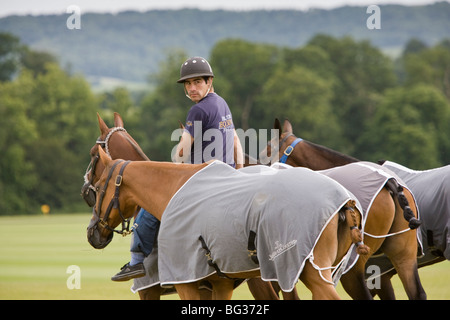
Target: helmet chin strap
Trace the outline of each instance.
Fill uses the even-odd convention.
[[[211,84],[208,89],[204,96],[203,95],[202,99],[208,95],[212,87],[212,84]]]

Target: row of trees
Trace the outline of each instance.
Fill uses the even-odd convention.
[[[55,57],[43,52],[35,52],[20,44],[18,39],[7,34],[0,34],[0,50],[1,54],[0,65],[2,80],[0,87],[0,214],[30,213],[39,212],[39,205],[46,204],[59,209],[73,205],[79,201],[79,186],[83,166],[87,166],[86,159],[89,144],[97,133],[94,116],[98,106],[97,99],[91,91],[88,83],[80,76],[71,76],[57,65]]]
[[[249,128],[271,128],[274,118],[287,118],[294,124],[294,133],[303,138],[360,158],[375,161],[386,157],[417,169],[436,167],[450,162],[450,129],[448,125],[450,118],[450,40],[445,40],[430,48],[419,41],[411,40],[400,57],[393,60],[366,41],[355,41],[349,37],[337,38],[324,35],[317,35],[301,48],[290,48],[249,42],[237,39],[226,40],[216,43],[209,58],[215,73],[215,90],[226,99],[233,113],[235,125],[245,130]],[[167,142],[167,136],[177,125],[177,119],[183,120],[190,105],[181,88],[173,81],[178,77],[180,64],[186,56],[181,52],[170,56],[159,73],[151,78],[157,88],[140,103],[140,122],[139,133],[144,135],[140,140],[151,156],[157,159],[168,159],[172,145]]]
[[[233,113],[236,128],[270,129],[275,117],[290,119],[298,136],[366,160],[390,159],[416,169],[424,169],[448,164],[450,156],[450,41],[446,40],[430,48],[419,41],[411,40],[400,57],[394,61],[366,41],[317,35],[301,48],[289,48],[231,39],[217,42],[208,58],[215,72],[214,89],[226,99]],[[32,51],[21,45],[19,39],[0,33],[0,151],[0,214],[34,213],[39,211],[39,205],[48,204],[55,210],[87,210],[79,194],[85,169],[89,161],[89,150],[98,135],[96,116],[97,111],[111,124],[114,110],[122,114],[128,132],[138,141],[151,160],[170,161],[170,153],[176,142],[171,140],[171,134],[178,126],[178,120],[184,121],[187,112],[192,103],[184,95],[181,85],[176,84],[180,66],[187,56],[183,51],[174,50],[160,67],[160,72],[149,77],[149,88],[147,92],[136,93],[120,87],[109,93],[94,94],[84,77],[61,69],[55,58],[46,53]]]

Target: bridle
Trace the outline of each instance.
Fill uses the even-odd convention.
[[[93,215],[98,219],[98,223],[103,227],[109,230],[123,235],[124,236],[131,233],[133,231],[129,231],[129,226],[131,218],[125,219],[120,209],[118,195],[119,197],[119,189],[122,179],[123,171],[130,161],[127,161],[122,167],[119,174],[116,178],[116,189],[115,194],[108,207],[105,217],[101,220],[94,207],[93,212]],[[100,156],[98,152],[97,153],[90,162],[86,170],[84,177],[85,182],[81,190],[81,195],[88,205],[93,208],[96,203],[97,191],[93,184],[96,166]],[[109,148],[109,141],[112,135],[116,132],[127,132],[125,128],[121,127],[114,127],[109,131],[104,140],[101,140],[99,136],[96,141],[96,142],[100,147],[104,149],[108,156],[112,158]],[[122,231],[116,230],[107,225],[107,220],[111,211],[114,208],[119,210],[119,214],[122,220]],[[151,161],[140,148],[134,140],[125,135],[124,137],[132,146],[142,159],[149,161]],[[101,206],[106,188],[107,185],[116,166],[124,160],[122,160],[115,163],[110,171],[105,185],[102,191],[98,210],[100,213]],[[89,174],[91,175],[89,179]]]
[[[124,217],[122,210],[120,208],[119,197],[120,189],[123,179],[123,173],[126,167],[131,161],[118,160],[118,161],[114,163],[109,172],[107,178],[103,187],[100,192],[100,196],[97,208],[94,207],[93,214],[97,219],[98,223],[104,228],[111,231],[125,236],[131,233],[129,229],[132,216],[128,219]],[[105,214],[103,218],[100,217],[101,213],[101,209],[108,185],[114,171],[119,164],[122,164],[118,174],[115,180],[115,190],[114,195],[109,204],[106,210]],[[117,230],[109,226],[107,222],[112,209],[117,209],[120,217],[122,220],[122,230]]]
[[[81,195],[86,202],[90,207],[94,206],[96,202],[96,191],[93,185],[93,181],[94,179],[96,166],[100,157],[98,152],[95,157],[92,159],[87,168],[84,177],[84,184],[81,190]],[[104,140],[100,140],[100,136],[96,141],[96,144],[98,144],[104,149],[107,154],[111,157],[109,149],[109,141],[112,135],[116,132],[121,131],[126,132],[126,129],[122,127],[115,127],[108,133]],[[89,174],[90,174],[90,178],[88,179]]]
[[[281,163],[286,163],[287,160],[293,151],[296,145],[304,139],[300,138],[296,138],[285,150],[283,153],[283,155],[279,161]],[[283,139],[279,146],[283,146],[282,145],[286,140],[288,137],[294,135],[291,133],[284,138]]]
[[[116,132],[120,131],[127,132],[125,128],[121,127],[116,127],[112,128],[105,138],[105,140],[100,140],[100,136],[96,141],[97,142],[95,143],[100,144],[101,147],[104,148],[108,156],[112,157],[111,156],[109,149],[109,141],[112,135]]]
[[[93,207],[95,205],[96,201],[96,191],[93,185],[93,181],[95,174],[95,170],[97,163],[99,159],[100,158],[98,152],[97,154],[89,164],[86,170],[84,177],[85,182],[81,190],[81,195],[89,207]],[[89,172],[91,175],[90,179],[88,179]]]
[[[296,138],[284,151],[282,156],[279,161],[281,163],[286,163],[287,160],[293,151],[296,145],[304,139],[301,138]],[[279,142],[278,147],[271,151],[272,155],[274,153],[278,153],[278,152],[283,144],[285,143],[288,138],[294,135],[293,133],[289,133],[280,141]],[[270,147],[272,148],[271,144]]]
[[[115,163],[108,174],[106,182],[100,194],[100,200],[97,209],[93,208],[93,215],[98,219],[98,223],[103,227],[109,230],[123,235],[124,236],[130,233],[129,228],[131,217],[129,219],[125,219],[119,205],[119,190],[122,180],[123,171],[130,161],[127,161],[121,168],[119,174],[116,178],[116,188],[114,196],[109,205],[103,219],[99,217],[101,216],[96,212],[100,213],[101,207],[108,183],[112,175],[114,170],[118,164],[124,162],[122,160]],[[81,191],[81,195],[86,202],[90,207],[94,207],[96,203],[97,191],[93,185],[93,181],[94,179],[96,166],[100,158],[98,151],[94,158],[90,162],[86,170],[84,177],[84,184]],[[107,220],[113,208],[117,209],[122,220],[122,230],[117,230],[112,228],[107,224]],[[107,135],[103,141],[97,138],[96,143],[111,157],[109,149],[109,140],[114,133],[119,131],[126,132],[126,129],[122,127],[114,127]],[[89,174],[90,174],[90,178],[88,179]]]

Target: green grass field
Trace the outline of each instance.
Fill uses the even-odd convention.
[[[122,265],[129,261],[129,249],[130,237],[123,237],[116,235],[109,246],[102,250],[93,249],[86,240],[86,228],[90,219],[90,214],[68,214],[64,215],[0,217],[0,299],[45,299],[57,300],[62,299],[139,299],[138,294],[133,294],[130,290],[131,282],[118,283],[110,281],[110,277],[116,273]],[[428,267],[419,269],[422,283],[430,299],[450,299],[450,265],[447,261]],[[72,274],[67,273],[67,268],[72,265],[79,266],[81,273],[81,289],[68,289],[67,280]],[[253,299],[245,283],[234,292],[233,299]],[[397,277],[394,276],[394,285],[398,299],[406,299],[406,296]],[[301,299],[311,299],[310,293],[303,285],[298,284]],[[338,291],[342,298],[350,299],[339,284]],[[177,294],[163,297],[165,299],[178,299]]]

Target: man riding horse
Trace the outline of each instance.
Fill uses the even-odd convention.
[[[212,159],[219,159],[237,169],[242,168],[244,163],[242,147],[234,126],[231,112],[225,100],[214,92],[213,81],[214,75],[211,67],[207,60],[201,57],[193,57],[188,59],[181,65],[180,76],[177,82],[182,84],[186,96],[195,103],[190,109],[187,115],[185,127],[172,161],[179,163],[202,163]],[[120,272],[112,277],[112,281],[125,281],[146,275],[143,263],[144,258],[150,254],[159,228],[159,221],[150,213],[141,208],[135,220],[133,236],[131,244],[131,260],[121,268]]]

